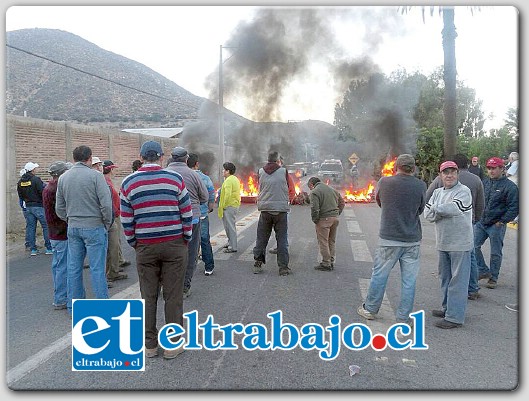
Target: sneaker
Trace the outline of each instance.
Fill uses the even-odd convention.
[[[474,293],[469,293],[468,295],[468,299],[471,300],[477,300],[480,296],[479,292],[472,292]]]
[[[63,310],[67,308],[67,304],[52,304],[54,308],[54,310]]]
[[[363,303],[362,305],[358,307],[357,312],[358,314],[366,319],[370,320],[374,320],[376,315],[370,312],[365,309]]]
[[[165,359],[173,359],[185,351],[183,345],[173,350],[164,350],[163,357]]]
[[[279,270],[279,275],[282,276],[286,276],[290,274],[291,273],[291,269],[287,267],[280,267]]]
[[[483,274],[479,274],[478,280],[486,279],[490,279],[491,275],[490,273],[481,273]]]
[[[213,271],[214,270],[205,270],[204,272],[205,276],[209,276],[212,275]]]
[[[497,286],[497,282],[495,280],[491,279],[489,279],[487,283],[486,282],[485,286],[490,289],[495,289]]]
[[[124,273],[122,273],[115,277],[110,277],[106,280],[112,282],[114,281],[126,279],[128,278],[128,275]]]
[[[235,250],[230,247],[226,248],[222,251],[225,253],[235,253],[238,251],[236,250]]]
[[[270,249],[269,252],[271,254],[277,254],[277,248],[272,248],[274,249]]]
[[[320,264],[314,267],[315,270],[324,271],[329,271],[333,270],[333,267],[331,266],[326,266],[320,263]]]
[[[432,316],[437,317],[444,318],[445,316],[445,311],[443,310],[432,310]]]
[[[30,256],[37,256],[38,254],[39,253],[37,249],[32,249],[30,253]]]
[[[229,246],[229,244],[225,244],[225,245],[220,248],[227,249]]]
[[[49,249],[46,249],[45,254],[46,255],[53,255],[53,250],[51,248],[47,248]]]
[[[125,267],[130,265],[131,263],[131,262],[127,260],[123,260],[119,265],[119,267]]]
[[[184,299],[188,298],[191,294],[191,288],[184,288],[183,293],[183,299]]]
[[[505,307],[509,310],[514,312],[518,312],[518,304],[506,304]]]
[[[157,347],[155,348],[146,348],[145,351],[145,357],[150,358],[156,357],[158,354],[158,349]]]
[[[254,264],[253,269],[252,269],[254,274],[258,274],[262,272],[263,271],[262,266],[263,262],[261,261],[255,261]]]
[[[458,323],[451,322],[444,319],[434,323],[435,326],[444,329],[448,329],[457,328],[462,326],[462,324]]]

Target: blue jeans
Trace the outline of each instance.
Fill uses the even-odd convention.
[[[26,223],[25,234],[25,246],[26,248],[30,248],[30,244],[29,225],[28,216],[29,212],[25,208],[21,211],[23,211],[24,218]]]
[[[474,247],[471,251],[471,261],[470,276],[468,290],[468,294],[470,295],[472,293],[476,293],[480,290],[479,283],[479,274],[478,270],[477,263],[475,248]],[[474,229],[475,223],[473,226],[474,234],[475,232],[475,227]]]
[[[490,274],[492,280],[497,282],[502,261],[502,255],[503,242],[506,230],[506,225],[497,226],[494,224],[490,226],[486,227],[479,221],[474,226],[474,244],[479,274]],[[490,240],[490,269],[485,262],[481,248],[488,237]]]
[[[212,247],[210,242],[209,223],[209,217],[206,215],[205,219],[201,219],[201,229],[200,234],[201,232],[200,243],[201,249],[202,259],[205,265],[205,270],[209,271],[213,271],[214,267],[214,261]]]
[[[37,250],[36,241],[36,236],[37,220],[41,225],[46,249],[51,249],[51,245],[48,234],[48,228],[43,207],[33,206],[28,206],[27,210],[25,215],[27,224],[26,225],[26,238],[29,243],[29,247],[33,250]]]
[[[438,271],[441,282],[442,308],[445,312],[445,320],[455,323],[463,324],[464,322],[468,296],[468,287],[470,272],[470,267],[471,251],[439,251]]]
[[[470,256],[471,260],[470,275],[468,289],[468,294],[475,293],[479,292],[480,288],[479,283],[479,275],[476,256],[475,248],[474,247],[471,251],[471,255]]]
[[[253,250],[254,260],[266,263],[266,249],[268,244],[272,229],[274,229],[277,245],[277,263],[279,267],[288,267],[289,262],[288,239],[288,227],[287,212],[281,212],[276,215],[263,211],[260,215],[257,228],[257,233],[256,244]]]
[[[198,252],[201,240],[201,220],[197,224],[193,224],[192,233],[192,238],[188,245],[188,257],[184,283],[184,289],[190,289],[191,285],[192,278],[196,269]]]
[[[68,240],[51,240],[51,244],[53,252],[51,268],[54,292],[54,305],[62,305],[67,304],[67,271],[68,249]]]
[[[374,314],[378,313],[383,300],[388,278],[393,267],[399,262],[401,271],[401,293],[399,306],[396,313],[396,320],[399,322],[408,322],[409,316],[413,309],[416,284],[416,280],[420,265],[420,245],[414,245],[412,246],[380,246],[376,249],[374,262],[370,284],[364,306],[366,310]]]
[[[108,233],[104,226],[88,228],[69,227],[67,232],[68,238],[68,257],[67,270],[68,280],[67,284],[68,290],[68,309],[71,313],[72,303],[72,299],[82,299],[86,298],[85,288],[83,282],[83,263],[86,255],[88,255],[92,288],[95,298],[100,299],[109,299],[105,268],[108,242]]]

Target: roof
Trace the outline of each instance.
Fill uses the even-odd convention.
[[[156,128],[134,129],[124,129],[121,131],[132,133],[136,133],[154,136],[165,138],[177,138],[182,132],[184,128],[182,127],[177,127],[175,128]]]

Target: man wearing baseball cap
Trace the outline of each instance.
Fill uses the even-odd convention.
[[[112,282],[119,280],[126,279],[128,275],[120,272],[119,262],[122,225],[120,219],[120,203],[119,192],[114,186],[113,180],[114,170],[117,166],[110,160],[106,160],[102,162],[102,171],[111,193],[112,203],[112,208],[114,216],[114,222],[108,231],[108,243],[106,263],[106,271],[107,281]]]
[[[67,309],[67,263],[68,259],[67,222],[59,218],[55,211],[57,186],[59,177],[72,167],[71,163],[60,161],[55,161],[49,166],[48,171],[52,178],[43,190],[43,205],[53,252],[51,268],[54,293],[54,300],[52,304],[55,310]]]
[[[425,219],[435,223],[437,249],[439,254],[438,269],[441,287],[442,309],[432,311],[432,316],[443,318],[433,324],[439,328],[446,329],[461,327],[465,319],[471,264],[471,251],[474,245],[472,222],[472,197],[470,189],[458,181],[459,167],[454,161],[446,161],[441,164],[439,169],[443,187],[435,189],[430,199],[426,204],[424,215]]]
[[[474,243],[479,274],[479,279],[488,279],[485,286],[492,289],[496,288],[502,261],[502,251],[504,238],[507,224],[518,216],[519,210],[519,198],[518,187],[504,175],[505,169],[503,159],[496,157],[489,158],[486,164],[487,172],[489,177],[483,180],[485,199],[485,208],[481,218],[475,225]],[[490,239],[490,259],[489,266],[485,263],[481,247],[487,239]]]
[[[26,209],[26,236],[31,256],[39,255],[36,243],[36,235],[37,221],[41,224],[46,250],[45,252],[48,256],[53,254],[50,240],[48,234],[48,228],[45,216],[42,199],[42,193],[45,186],[41,178],[36,175],[36,170],[39,166],[37,163],[29,162],[24,165],[24,172],[17,184],[17,190],[20,201],[25,203]]]
[[[191,200],[181,175],[168,169],[162,169],[163,153],[161,145],[155,141],[147,141],[141,146],[140,155],[143,164],[139,169],[126,177],[122,182],[120,194],[121,204],[121,218],[125,235],[128,242],[136,251],[136,260],[141,297],[145,300],[145,356],[150,359],[158,355],[157,308],[160,282],[163,288],[165,323],[176,323],[183,327],[183,289],[187,265],[188,251],[187,247],[192,237],[192,224],[193,214]],[[185,348],[182,346],[164,350],[163,357],[167,359],[173,359],[183,352]],[[181,336],[177,336],[169,342],[178,342]]]

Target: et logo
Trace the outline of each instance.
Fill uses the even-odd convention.
[[[72,306],[72,371],[145,371],[144,343],[144,299],[74,299]]]

